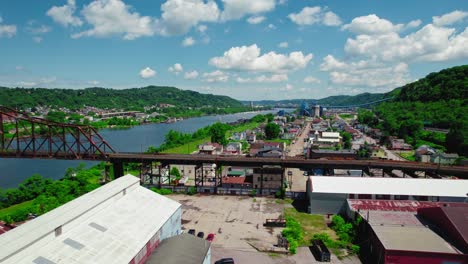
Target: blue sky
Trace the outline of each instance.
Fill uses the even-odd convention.
[[[349,1],[237,0],[169,0],[165,1],[143,0],[79,0],[0,1],[0,85],[12,87],[82,88],[96,86],[121,89],[151,85],[165,85],[207,93],[228,95],[238,99],[253,100],[269,99],[320,98],[332,95],[368,92],[384,92],[420,78],[431,72],[457,65],[468,64],[468,1],[452,0],[396,1],[358,0]]]

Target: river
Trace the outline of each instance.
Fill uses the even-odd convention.
[[[218,121],[223,122],[232,122],[242,118],[250,118],[258,114],[275,113],[280,109],[257,112],[249,112],[226,115],[208,116],[192,118],[169,124],[162,123],[148,124],[133,127],[126,129],[104,129],[99,132],[117,152],[140,152],[144,151],[150,146],[159,146],[164,140],[165,136],[170,129],[187,133],[192,133],[198,129],[212,124]],[[48,160],[32,159],[0,159],[0,188],[12,188],[16,187],[25,179],[36,173],[48,178],[59,179],[63,177],[67,168],[75,167],[84,162],[89,166],[98,162],[82,161]],[[285,111],[291,111],[290,109]]]

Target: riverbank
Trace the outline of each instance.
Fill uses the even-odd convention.
[[[119,152],[143,152],[150,146],[159,146],[164,142],[166,133],[167,134],[172,130],[184,133],[193,133],[199,129],[213,124],[217,122],[228,123],[234,122],[240,119],[249,119],[256,115],[261,114],[275,113],[281,109],[279,109],[257,112],[244,112],[235,114],[208,116],[192,118],[169,124],[163,123],[153,123],[136,126],[124,129],[100,129],[99,134],[111,145],[113,149]],[[32,175],[37,173],[47,178],[54,179],[58,179],[62,178],[68,168],[76,167],[81,163],[85,163],[88,168],[99,164],[93,161],[65,160],[24,159],[10,158],[12,159],[0,159],[0,188],[14,188],[18,187],[20,183]],[[186,146],[182,148],[186,149]]]

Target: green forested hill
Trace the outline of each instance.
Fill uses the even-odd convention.
[[[464,65],[442,70],[436,73],[432,73],[417,81],[396,89],[395,98],[393,101],[383,103],[377,106],[375,110],[378,117],[382,120],[381,127],[388,135],[395,135],[404,138],[410,143],[416,146],[423,144],[432,143],[433,145],[442,149],[446,148],[447,152],[456,152],[468,157],[468,65]],[[431,133],[423,130],[423,127],[431,127],[449,129],[450,131],[446,136],[435,133]]]
[[[28,107],[33,107],[39,105],[50,105],[75,109],[83,107],[84,105],[93,106],[101,108],[112,108],[135,109],[160,103],[165,103],[179,106],[196,107],[238,107],[243,105],[240,102],[227,96],[221,96],[209,94],[203,94],[193,91],[179,89],[172,87],[149,86],[142,88],[122,89],[122,90],[103,88],[71,89],[17,88],[10,88],[0,87],[0,105],[23,108]]]
[[[464,65],[442,70],[442,71],[436,73],[432,73],[417,81],[401,87],[401,91],[398,97],[398,101],[411,101],[430,102],[443,100],[462,99],[467,100],[468,96],[468,65]]]

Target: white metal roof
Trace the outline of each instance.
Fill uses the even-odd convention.
[[[340,133],[338,132],[322,132],[322,137],[333,138],[341,138]]]
[[[318,176],[309,176],[312,184],[312,192],[321,193],[365,194],[402,195],[427,196],[452,197],[467,197],[468,189],[468,180],[450,179],[424,179],[402,178],[353,177]]]
[[[163,225],[178,209],[181,205],[173,200],[157,194],[139,185],[139,179],[133,176],[124,176],[51,211],[12,230],[0,236],[0,263],[128,263]],[[55,229],[62,225],[62,234],[55,237]]]

